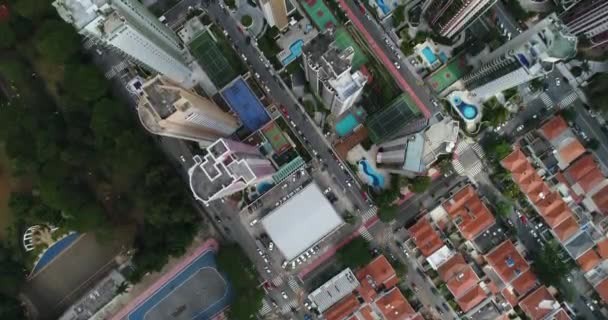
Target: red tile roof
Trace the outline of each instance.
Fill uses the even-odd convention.
[[[572,318],[567,314],[563,308],[561,308],[558,312],[553,315],[553,319],[556,320],[571,320]]]
[[[366,306],[360,309],[359,312],[363,318],[363,320],[375,320],[375,318],[372,312],[371,306],[367,305]]]
[[[569,176],[572,182],[572,185],[578,184],[584,192],[592,191],[591,190],[605,178],[602,173],[591,154],[587,154],[580,158],[569,167],[566,171],[567,176]]]
[[[518,277],[511,283],[513,287],[519,296],[523,296],[524,295],[536,287],[537,281],[536,275],[533,273],[531,269],[529,269],[523,273]]]
[[[421,218],[418,222],[408,229],[412,239],[423,256],[427,257],[431,255],[436,251],[441,248],[444,244],[439,235],[433,228],[430,223],[426,218]]]
[[[477,285],[468,291],[463,295],[457,298],[456,297],[456,301],[462,310],[463,312],[467,312],[476,306],[487,298],[487,295],[482,288],[478,285]]]
[[[453,296],[457,298],[463,295],[472,288],[479,282],[479,278],[470,265],[468,265],[461,254],[457,254],[441,265],[437,271],[442,280],[446,283],[448,288],[453,295]]]
[[[608,278],[602,280],[599,284],[595,286],[595,289],[605,303],[608,302]]]
[[[552,192],[543,195],[536,205],[539,211],[539,212],[546,222],[551,228],[554,228],[561,223],[572,216],[572,213],[570,209],[557,192]]]
[[[505,288],[501,290],[501,293],[502,295],[509,304],[514,307],[517,305],[518,301],[518,297],[512,292],[507,288]]]
[[[327,320],[341,320],[345,318],[353,313],[358,310],[360,305],[358,300],[355,294],[351,294],[347,296],[334,305],[323,313],[323,314]]]
[[[355,273],[360,282],[360,286],[357,290],[360,294],[367,302],[371,302],[377,295],[377,293],[370,283],[369,278],[375,283],[376,288],[383,285],[387,288],[390,288],[394,286],[398,283],[398,277],[397,277],[394,269],[384,255],[380,255],[373,260],[367,265]]]
[[[485,258],[489,264],[504,283],[509,284],[522,274],[529,269],[529,265],[517,250],[511,241],[505,241],[485,256]]]
[[[598,208],[599,209],[597,210],[606,215],[608,215],[608,185],[595,193],[592,197],[592,199],[595,204]]]
[[[473,187],[469,185],[455,194],[450,200],[444,202],[443,206],[457,226],[465,239],[472,240],[488,228],[496,223],[493,215],[483,202],[481,200]]]
[[[608,259],[608,238],[606,238],[597,243],[597,251],[602,258],[604,259]]]
[[[425,320],[423,316],[419,313],[418,313],[414,315],[410,320]]]
[[[414,310],[405,298],[401,292],[398,288],[394,288],[383,296],[375,301],[375,303],[379,310],[382,314],[385,320],[403,320],[407,319],[415,314]]]
[[[545,123],[540,129],[544,137],[549,140],[556,138],[566,130],[569,128],[565,120],[560,116],[555,116],[550,120]]]
[[[586,148],[580,143],[578,139],[574,138],[566,145],[560,146],[559,151],[559,155],[563,163],[569,164],[576,159],[586,152]]]
[[[522,300],[519,305],[526,314],[533,320],[538,320],[542,319],[552,311],[556,310],[552,304],[557,302],[545,286],[542,286]]]
[[[571,237],[575,234],[580,230],[579,226],[575,219],[573,215],[569,215],[571,216],[565,220],[554,228],[553,230],[558,239],[563,242]]]
[[[592,249],[587,251],[576,259],[577,263],[580,265],[583,272],[587,272],[592,269],[596,266],[601,262],[601,259],[597,253]]]

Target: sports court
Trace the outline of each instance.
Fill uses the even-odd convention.
[[[269,124],[261,130],[266,139],[269,141],[276,154],[280,154],[286,150],[289,149],[290,145],[288,141],[279,127],[273,122]]]
[[[410,122],[422,115],[420,111],[408,95],[404,93],[391,102],[391,104],[379,112],[367,118],[366,124],[369,130],[369,134],[370,138],[374,143],[378,143],[390,136],[396,133]]]
[[[310,18],[320,31],[322,34],[328,28],[337,26],[338,24],[337,20],[323,1],[324,0],[303,0],[305,1],[300,1],[300,3]]]
[[[221,88],[237,76],[237,72],[233,69],[223,53],[221,51],[209,32],[204,32],[189,44],[191,51],[197,60],[216,86]]]
[[[260,101],[254,94],[250,87],[246,83],[243,79],[239,77],[231,84],[221,91],[221,94],[223,98],[230,107],[239,117],[245,127],[252,132],[259,129],[271,120]]]
[[[357,70],[368,61],[368,59],[359,46],[355,42],[352,37],[349,33],[345,28],[341,27],[341,28],[337,29],[335,33],[335,40],[336,44],[340,49],[344,49],[350,46],[354,48],[354,56],[352,66],[353,64],[353,70]]]
[[[447,64],[441,68],[436,71],[427,78],[427,81],[435,92],[439,93],[446,89],[454,83],[470,70],[470,68],[466,63],[464,55],[459,55],[453,59]]]
[[[215,251],[204,247],[204,249],[186,259],[185,264],[181,264],[169,272],[167,276],[162,278],[147,291],[143,293],[131,308],[127,307],[115,319],[123,319],[126,313],[126,320],[198,320],[209,319],[216,315],[229,305],[232,295],[230,287],[224,276],[215,267]]]

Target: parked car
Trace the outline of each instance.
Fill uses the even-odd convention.
[[[282,297],[286,300],[288,299],[288,296],[285,291],[282,291],[281,293]]]

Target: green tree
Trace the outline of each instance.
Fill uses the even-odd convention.
[[[563,258],[566,255],[559,251],[561,251],[557,243],[552,241],[546,244],[540,252],[535,257],[533,268],[541,283],[542,283],[548,286],[559,286],[561,282],[573,268],[573,263],[565,262]]]
[[[594,138],[591,138],[587,143],[586,145],[589,149],[596,150],[599,148],[600,144],[598,140]]]
[[[16,42],[16,37],[15,33],[11,27],[10,26],[8,22],[0,22],[0,49],[6,48],[10,48],[14,46]]]
[[[512,211],[513,207],[511,203],[504,201],[499,201],[496,205],[496,213],[500,216],[506,218],[509,216]]]
[[[509,117],[509,112],[506,108],[499,104],[496,98],[492,98],[492,99],[485,103],[484,102],[484,106],[483,121],[488,122],[491,126],[495,127],[507,121]]]
[[[393,26],[396,27],[400,26],[405,20],[405,6],[403,5],[398,5],[393,11],[392,16],[393,22]]]
[[[26,319],[25,312],[24,308],[20,301],[13,296],[0,293],[0,319]]]
[[[30,19],[34,21],[43,17],[51,12],[52,8],[49,1],[45,0],[18,0],[14,5],[15,11],[20,15],[26,18]]]
[[[126,110],[126,106],[116,100],[108,98],[103,98],[95,103],[93,106],[90,125],[99,147],[104,148],[109,146],[116,134],[127,130],[130,126],[130,122]]]
[[[64,86],[69,89],[69,96],[86,102],[98,100],[100,98],[105,95],[108,89],[108,83],[101,73],[94,65],[78,64],[73,64],[66,67],[64,82]]]
[[[432,182],[432,181],[431,177],[427,176],[420,176],[411,180],[410,189],[412,192],[417,193],[422,193],[428,190]]]
[[[337,253],[337,257],[341,264],[346,267],[357,268],[362,266],[368,263],[372,258],[369,248],[369,243],[365,239],[361,237],[357,237],[340,249]]]
[[[390,205],[386,206],[383,206],[379,208],[378,215],[381,221],[388,223],[395,219],[398,213],[398,207],[394,205]]]
[[[37,51],[43,58],[55,63],[64,63],[74,56],[79,51],[80,45],[80,38],[73,30],[71,26],[61,21],[53,20],[46,20],[39,28],[37,33],[35,36],[35,46]]]

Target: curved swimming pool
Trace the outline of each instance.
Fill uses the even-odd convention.
[[[383,187],[384,185],[384,176],[383,176],[375,171],[370,165],[366,159],[359,161],[360,166],[361,164],[362,169],[365,174],[369,179],[373,187]]]
[[[458,98],[457,96],[452,99],[453,103],[458,109],[465,119],[470,120],[475,119],[475,118],[478,114],[478,110],[476,106],[466,103],[459,97]]]
[[[69,246],[79,237],[79,233],[74,232],[68,235],[61,240],[57,241],[48,248],[46,250],[36,264],[32,271],[32,275],[39,271],[56,257],[65,249]]]

